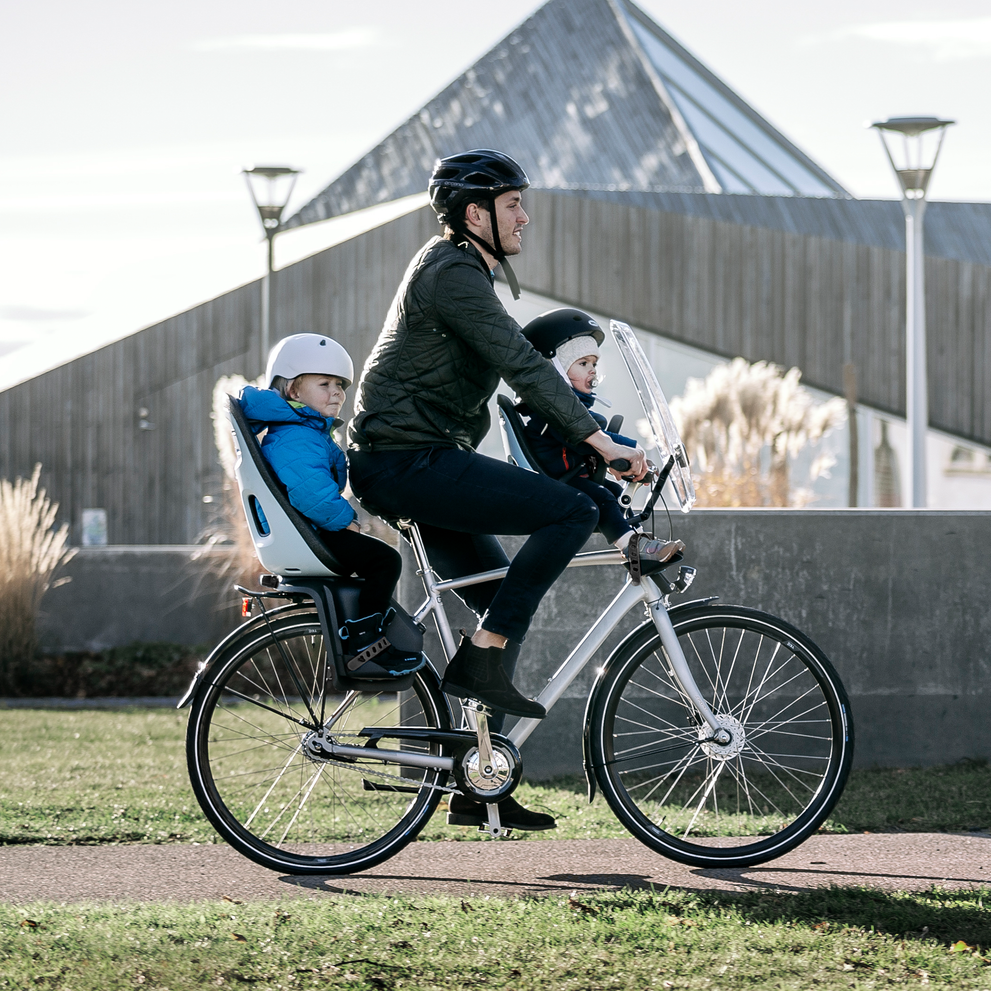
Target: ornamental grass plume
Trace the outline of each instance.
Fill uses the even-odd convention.
[[[699,506],[761,507],[806,505],[812,498],[811,487],[792,488],[791,467],[796,456],[808,445],[818,443],[828,433],[846,420],[846,404],[838,397],[818,405],[807,389],[800,385],[801,371],[795,367],[786,372],[779,366],[763,361],[752,364],[739,357],[714,368],[705,380],[689,379],[684,396],[672,400],[671,409],[691,462]],[[826,452],[812,461],[809,482],[825,476],[835,460]]]
[[[230,553],[208,557],[211,577],[221,582],[223,586],[231,586],[235,583],[255,585],[260,567],[246,522],[234,473],[236,454],[228,412],[229,396],[237,396],[246,385],[259,385],[237,374],[222,376],[216,381],[213,392],[211,415],[218,461],[223,471],[222,493],[217,515],[201,535],[201,543],[208,548],[224,547]],[[205,555],[198,551],[193,554],[194,561]]]
[[[42,598],[49,589],[70,581],[68,577],[54,579],[55,573],[75,555],[75,549],[67,547],[68,524],[53,528],[59,504],[51,502],[44,489],[38,489],[41,465],[36,463],[30,479],[18,478],[12,483],[5,479],[0,480],[0,693],[17,694],[21,681],[31,666],[37,650],[37,620]]]

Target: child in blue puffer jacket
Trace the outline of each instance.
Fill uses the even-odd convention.
[[[401,555],[383,541],[361,533],[355,511],[342,494],[347,482],[347,459],[330,432],[343,421],[337,419],[353,377],[353,364],[345,349],[332,339],[314,334],[298,334],[281,340],[271,351],[266,372],[267,390],[246,386],[238,399],[255,433],[267,428],[260,449],[284,487],[290,503],[311,523],[323,543],[341,566],[341,574],[356,574],[362,581],[359,618],[346,620],[341,630],[348,670],[356,678],[375,679],[403,676],[425,665],[422,653],[404,654],[389,643],[386,629],[394,613],[388,605],[401,572]]]

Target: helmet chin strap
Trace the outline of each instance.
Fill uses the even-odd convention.
[[[490,197],[487,201],[489,205],[490,224],[494,245],[490,245],[485,239],[473,232],[469,232],[464,224],[460,222],[449,224],[456,232],[481,244],[501,265],[514,298],[520,300],[521,292],[518,280],[501,244],[495,212],[495,197]]]

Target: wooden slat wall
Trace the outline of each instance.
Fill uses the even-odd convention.
[[[71,523],[73,543],[79,543],[82,508],[99,507],[107,509],[110,544],[181,544],[194,542],[217,508],[202,503],[203,495],[219,495],[222,481],[216,457],[210,414],[214,384],[221,375],[239,373],[252,378],[260,373],[260,284],[256,281],[0,393],[0,477],[28,476],[37,461],[43,464],[42,484],[60,505],[59,520]],[[358,369],[377,335],[404,269],[415,250],[438,230],[433,216],[421,211],[311,257],[276,273],[273,288],[275,337],[305,331],[331,332],[352,352]],[[139,430],[138,409],[147,408],[154,430]]]
[[[806,383],[841,394],[844,309],[849,298],[853,347],[862,401],[897,414],[904,412],[904,254],[887,248],[533,190],[525,200],[532,219],[516,269],[524,286],[547,296],[625,319],[634,325],[728,357],[737,355],[801,367]],[[251,283],[0,394],[0,478],[29,474],[36,460],[44,465],[43,484],[61,505],[60,518],[72,523],[75,542],[83,507],[107,508],[111,543],[186,543],[194,541],[212,513],[201,497],[218,494],[221,485],[209,415],[213,385],[220,374],[259,374],[259,284]],[[274,338],[303,331],[330,332],[349,348],[359,370],[375,339],[410,256],[439,228],[426,208],[281,270],[274,280]],[[932,256],[926,260],[931,423],[958,436],[991,445],[991,267]],[[137,428],[140,407],[147,407],[154,431]]]
[[[801,368],[806,383],[842,395],[844,309],[849,295],[853,354],[862,402],[904,416],[905,259],[903,252],[864,244],[532,190],[525,199],[532,221],[526,232],[526,249],[515,266],[523,286],[555,298],[616,316],[645,329],[729,357],[740,355]],[[991,349],[991,268],[965,261],[927,257],[926,268],[930,419],[933,426],[987,445],[991,442]]]

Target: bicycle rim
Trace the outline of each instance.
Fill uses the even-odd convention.
[[[593,762],[602,791],[620,820],[637,838],[669,857],[696,866],[748,866],[770,860],[797,846],[823,823],[842,792],[852,759],[852,726],[846,694],[831,665],[815,644],[788,624],[766,614],[741,607],[700,606],[673,617],[678,637],[698,686],[713,712],[734,737],[729,745],[720,746],[677,685],[653,625],[645,625],[615,651],[593,711]]]
[[[309,741],[322,728],[333,742],[362,747],[369,741],[360,731],[369,727],[397,726],[450,728],[448,713],[432,670],[422,669],[409,690],[334,694],[326,679],[326,652],[316,615],[294,616],[248,632],[243,640],[233,642],[204,680],[193,703],[187,735],[187,758],[192,785],[205,814],[221,835],[241,853],[271,869],[296,874],[349,873],[370,867],[393,855],[414,838],[436,808],[447,772],[404,767],[374,757],[354,759],[314,757]],[[390,738],[379,742],[378,751],[399,749],[437,756],[441,748],[428,742]]]

